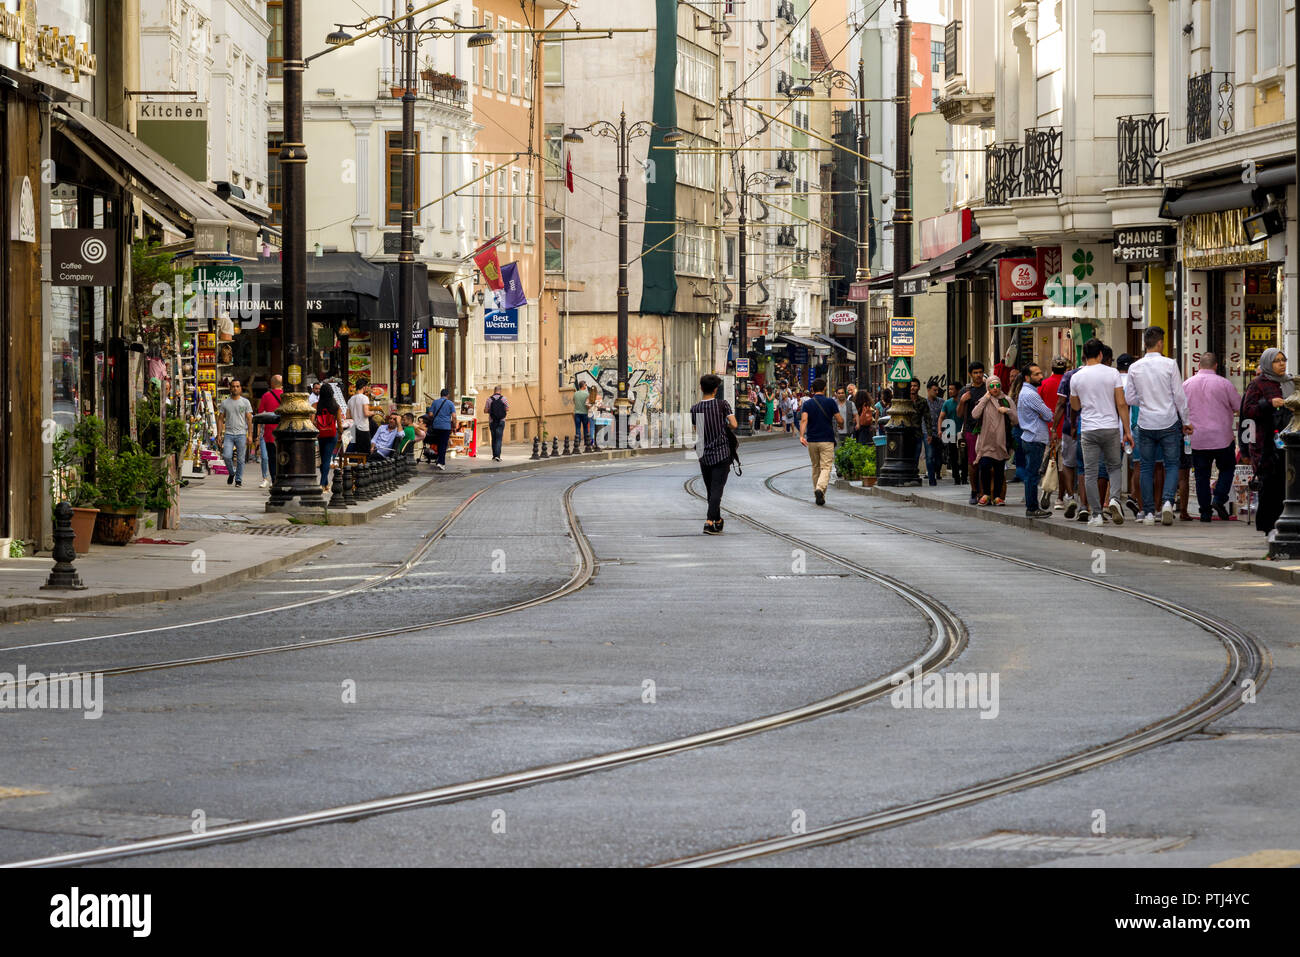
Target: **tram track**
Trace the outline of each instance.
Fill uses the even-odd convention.
[[[661,863],[658,867],[704,867],[740,863],[784,852],[841,842],[1047,783],[1110,763],[1194,733],[1235,710],[1242,702],[1242,687],[1248,680],[1256,691],[1264,686],[1272,665],[1268,651],[1256,638],[1231,623],[1134,588],[936,536],[832,506],[822,508],[871,525],[1016,566],[1085,583],[1141,601],[1196,625],[1215,636],[1224,646],[1228,662],[1217,683],[1195,701],[1175,713],[1121,737],[1067,757],[927,799],[843,820],[799,834],[746,843]],[[763,485],[776,495],[806,504],[806,500],[782,491],[773,484],[777,479],[807,467],[799,467],[767,477]]]
[[[464,801],[566,779],[726,743],[850,709],[891,693],[898,673],[928,673],[955,659],[964,647],[968,636],[959,618],[928,594],[859,564],[753,520],[746,519],[765,532],[807,550],[897,594],[921,611],[931,625],[931,638],[926,648],[916,658],[863,684],[804,705],[719,728],[669,740],[451,785],[271,819],[221,826],[199,834],[183,833],[115,846],[2,864],[0,868],[78,866],[255,839],[316,826],[359,821],[377,815]],[[589,477],[566,488],[563,504],[580,557],[580,570],[566,585],[547,595],[498,609],[439,622],[291,646],[306,647],[401,633],[450,624],[457,624],[522,610],[571,594],[587,583],[595,571],[595,557],[571,503],[575,489],[593,479],[660,466],[655,465]],[[148,670],[182,666],[186,661],[148,665]],[[278,648],[221,657],[245,657],[284,649]],[[143,669],[119,669],[119,675]],[[687,491],[698,478],[686,480]]]

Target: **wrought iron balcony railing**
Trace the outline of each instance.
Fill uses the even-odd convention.
[[[1061,195],[1062,190],[1062,166],[1063,132],[1061,127],[1041,127],[1026,129],[1024,136],[1023,196]]]
[[[1159,157],[1168,145],[1168,123],[1166,114],[1120,116],[1117,120],[1118,184],[1122,186],[1149,186],[1163,182],[1163,172]]]
[[[1231,73],[1215,71],[1189,77],[1187,101],[1187,144],[1205,141],[1216,135],[1220,135],[1232,131],[1234,124],[1234,86]]]
[[[418,98],[438,102],[463,109],[468,109],[468,100],[467,82],[446,74],[423,70],[416,78],[415,93]],[[404,71],[400,68],[389,67],[380,69],[378,84],[381,97],[401,98],[404,90]]]
[[[1022,176],[1024,160],[1024,148],[1020,143],[1009,142],[987,146],[985,153],[985,206],[1006,206],[1011,199],[1021,196]]]

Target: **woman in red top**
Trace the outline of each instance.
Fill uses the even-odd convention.
[[[328,492],[331,463],[342,427],[343,415],[335,397],[334,389],[322,389],[319,400],[315,408],[315,423],[318,430],[318,443],[320,454],[320,481],[322,492]]]

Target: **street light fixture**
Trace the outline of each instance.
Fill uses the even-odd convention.
[[[625,112],[621,111],[618,124],[605,120],[599,120],[580,128],[573,128],[561,137],[563,142],[575,144],[584,142],[581,132],[586,132],[616,140],[619,178],[619,207],[617,313],[618,373],[615,448],[626,448],[629,412],[628,379],[628,272],[627,249],[628,215],[627,174],[630,142],[633,138],[651,135],[655,130],[663,131],[663,143],[678,143],[684,138],[683,132],[675,127],[663,127],[646,119],[628,125]]]
[[[742,161],[739,179],[738,227],[739,295],[737,310],[738,334],[737,358],[748,358],[747,303],[747,257],[746,214],[750,188],[764,183],[775,189],[784,189],[790,187],[790,180],[761,171],[747,175]],[[752,428],[748,377],[741,378],[737,376],[737,432],[741,435],[752,435]]]

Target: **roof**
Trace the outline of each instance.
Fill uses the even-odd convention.
[[[814,27],[810,33],[810,66],[815,76],[828,69],[832,64],[830,59],[827,55],[824,43],[819,30]]]

